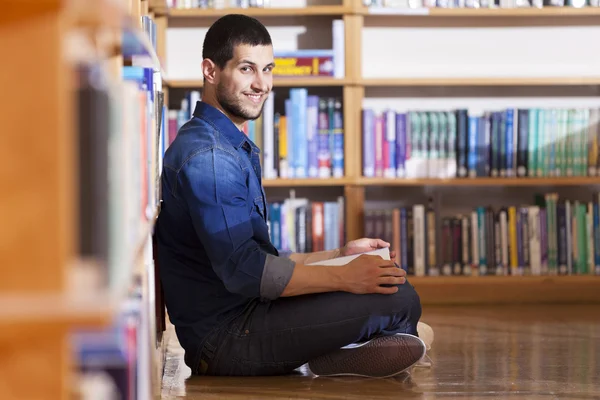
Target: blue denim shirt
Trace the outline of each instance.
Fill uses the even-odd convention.
[[[162,204],[155,231],[157,247],[159,273],[169,318],[175,326],[180,343],[186,351],[186,358],[196,359],[206,336],[214,329],[242,312],[251,299],[272,300],[278,298],[290,279],[295,263],[287,257],[281,256],[270,241],[267,223],[267,204],[261,182],[260,149],[240,131],[226,115],[204,102],[198,102],[191,120],[181,127],[176,138],[165,153],[161,178]]]

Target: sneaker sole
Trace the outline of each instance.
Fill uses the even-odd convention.
[[[378,337],[362,345],[338,350],[309,361],[309,368],[316,376],[352,376],[386,378],[402,373],[420,361],[426,355],[426,345],[421,339],[415,336],[406,334],[398,334],[389,336]]]

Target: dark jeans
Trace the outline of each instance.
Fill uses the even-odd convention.
[[[394,295],[375,294],[359,295],[343,292],[336,292],[287,297],[268,302],[251,301],[243,314],[224,327],[210,334],[201,353],[202,361],[197,363],[198,369],[192,373],[199,374],[232,376],[237,375],[276,375],[289,373],[312,359],[350,344],[365,341],[376,336],[406,333],[417,335],[416,327],[421,314],[420,298],[407,280]]]

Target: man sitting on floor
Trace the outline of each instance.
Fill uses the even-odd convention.
[[[392,376],[412,367],[424,357],[427,348],[416,332],[422,309],[419,296],[394,262],[372,255],[361,255],[343,266],[307,265],[336,257],[357,254],[390,245],[382,240],[368,238],[351,241],[338,250],[299,254],[280,254],[270,241],[267,223],[267,203],[262,186],[258,147],[241,131],[244,122],[258,118],[272,88],[274,60],[271,38],[265,27],[256,19],[241,15],[226,15],[212,24],[204,40],[202,69],[204,80],[203,100],[197,103],[192,118],[180,130],[165,155],[162,176],[162,208],[156,226],[159,268],[168,312],[185,353],[185,361],[194,374],[221,375],[265,375],[286,374],[306,363],[315,375],[354,375],[380,377]]]

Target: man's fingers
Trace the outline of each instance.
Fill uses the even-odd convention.
[[[385,284],[390,285],[394,285],[403,284],[407,281],[404,277],[392,276],[387,276],[383,277],[378,278],[378,284],[381,285]]]
[[[375,290],[375,293],[386,294],[393,294],[397,292],[398,291],[398,287],[397,286],[387,287],[378,286]]]
[[[381,239],[375,239],[375,241],[374,246],[372,242],[372,247],[379,248],[385,248],[390,246],[390,243],[386,242]]]

